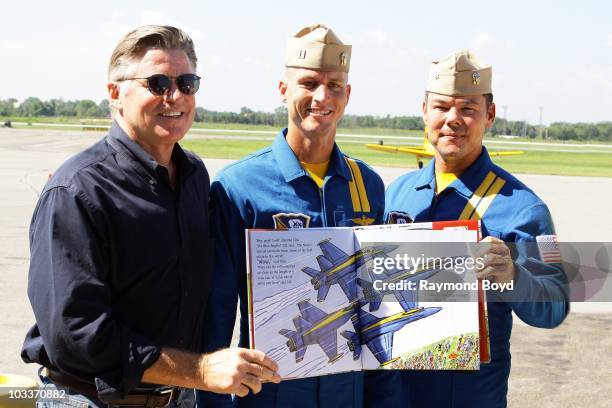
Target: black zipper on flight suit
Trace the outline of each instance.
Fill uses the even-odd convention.
[[[322,188],[318,188],[318,185],[316,186],[319,192],[319,196],[321,204],[322,214],[323,227],[327,227],[327,219],[325,203],[324,196],[324,190],[327,179],[327,177],[326,177],[323,182]]]
[[[433,197],[431,201],[431,204],[429,209],[428,218],[429,220],[433,220],[433,215],[435,212],[435,208],[438,202],[438,195],[440,194],[436,194],[434,190],[434,192]],[[415,222],[417,221],[415,220],[414,220]]]

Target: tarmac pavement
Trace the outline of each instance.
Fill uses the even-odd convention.
[[[27,273],[29,260],[28,237],[29,222],[39,193],[47,178],[65,159],[102,137],[104,133],[9,129],[2,128],[0,134],[0,271],[0,373],[19,374],[35,378],[37,367],[24,364],[19,357],[24,335],[35,321],[27,297]],[[612,345],[612,303],[574,303],[570,314],[562,326],[553,330],[537,329],[521,324],[515,316],[514,332],[511,340],[513,356],[509,395],[510,406],[572,407],[577,406],[601,407],[610,406],[609,397],[612,393],[612,358],[610,352]],[[612,178],[524,175],[520,174],[516,176],[527,184],[549,205],[561,241],[575,241],[601,242],[611,241],[612,220],[609,204],[612,200]],[[394,168],[376,167],[386,184],[408,170]],[[232,161],[203,158],[211,175]]]

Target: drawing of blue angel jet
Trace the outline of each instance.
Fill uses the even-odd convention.
[[[403,281],[411,281],[416,283],[418,289],[418,282],[424,279],[428,279],[444,269],[436,268],[430,268],[426,266],[417,270],[400,270],[396,269],[391,271],[384,269],[380,275],[376,275],[373,271],[369,271],[371,282],[361,278],[357,278],[357,283],[362,288],[364,297],[370,304],[369,309],[371,312],[379,309],[384,296],[389,294],[393,294],[405,312],[415,308],[418,304],[418,290],[402,290],[388,289],[392,283],[397,283]],[[374,281],[381,281],[378,285],[381,289],[377,290],[374,286]]]
[[[302,271],[310,276],[314,289],[318,291],[317,296],[317,301],[322,303],[325,299],[332,284],[338,283],[351,303],[357,299],[357,286],[355,282],[356,270],[368,261],[377,257],[385,256],[390,252],[398,248],[398,245],[391,245],[375,246],[369,247],[359,250],[350,256],[326,239],[318,243],[323,254],[316,257],[320,268],[319,271],[309,267],[302,268]]]
[[[351,320],[355,329],[359,334],[349,331],[344,331],[340,333],[347,341],[348,347],[353,353],[353,359],[356,360],[360,358],[362,345],[366,345],[380,364],[382,366],[389,364],[398,359],[392,359],[393,334],[401,329],[407,324],[432,315],[440,311],[442,307],[416,307],[408,311],[401,312],[390,316],[379,318],[367,312],[360,310],[358,315],[354,315]]]
[[[301,314],[297,316],[292,320],[297,331],[282,329],[278,332],[288,339],[286,343],[290,352],[295,352],[296,363],[302,362],[308,345],[318,344],[326,355],[331,363],[335,362],[342,357],[342,353],[338,354],[337,345],[337,330],[351,318],[357,311],[356,306],[353,304],[328,314],[311,304],[307,299],[297,304]]]

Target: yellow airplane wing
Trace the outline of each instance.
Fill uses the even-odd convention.
[[[427,137],[427,128],[425,128],[424,133],[423,144],[420,146],[392,146],[380,144],[366,144],[367,148],[380,151],[394,153],[401,153],[416,155],[417,164],[419,168],[423,168],[423,163],[422,158],[432,158],[434,155],[434,150]],[[489,156],[507,156],[524,154],[524,151],[501,151],[493,152],[489,151]]]
[[[366,147],[370,149],[375,150],[386,152],[411,154],[416,157],[417,164],[419,168],[423,168],[423,163],[422,158],[432,158],[434,155],[434,150],[427,137],[427,128],[425,128],[423,135],[423,144],[420,146],[389,146],[381,144],[366,144]]]
[[[488,151],[490,157],[491,156],[507,156],[524,154],[526,152],[522,151],[498,151],[494,152]]]
[[[373,150],[396,153],[402,153],[411,154],[424,157],[433,157],[433,153],[427,151],[423,148],[415,146],[413,147],[404,147],[394,146],[375,144],[366,144],[366,147]]]

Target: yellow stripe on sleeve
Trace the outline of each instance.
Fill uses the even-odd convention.
[[[496,175],[491,170],[485,178],[477,188],[471,196],[459,217],[460,220],[467,220],[471,219],[474,213],[480,202],[496,179]]]
[[[353,180],[349,184],[349,188],[353,205],[354,212],[370,212],[370,206],[362,175],[358,164],[352,159],[345,157],[346,161],[349,166]]]
[[[477,206],[470,219],[473,220],[480,220],[484,215],[490,205],[495,198],[506,182],[504,179],[498,177]]]
[[[359,200],[357,189],[354,180],[350,180],[348,184],[353,208],[354,213],[361,212],[361,204]]]

